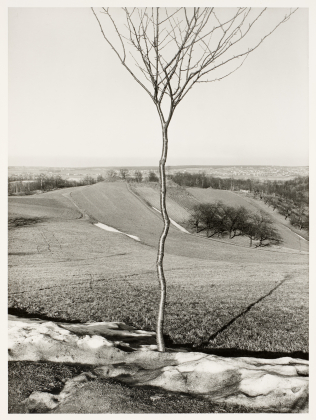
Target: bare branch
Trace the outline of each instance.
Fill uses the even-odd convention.
[[[298,9],[290,9],[289,13],[253,46],[234,55],[228,56],[228,52],[236,45],[247,36],[257,22],[266,13],[266,7],[259,11],[247,26],[246,21],[250,16],[251,8],[241,7],[236,9],[232,16],[221,19],[214,8],[202,8],[196,7],[192,9],[178,8],[170,13],[168,8],[137,8],[129,9],[125,7],[126,23],[127,35],[122,33],[117,26],[108,8],[103,8],[103,12],[109,18],[124,52],[120,54],[114,45],[105,34],[100,22],[93,8],[94,14],[98,21],[103,37],[115,52],[122,63],[128,70],[134,78],[147,92],[155,103],[160,106],[166,94],[169,98],[174,109],[193,86],[196,83],[204,83],[222,80],[239,69],[251,52],[258,48],[265,39],[269,36]],[[138,60],[130,50],[130,55],[143,78],[152,85],[152,93],[141,81],[127,64],[126,48],[128,44],[138,53]],[[244,58],[241,64],[221,76],[206,80],[202,79],[220,67],[224,67],[234,60]]]
[[[145,86],[134,74],[130,69],[125,63],[117,51],[105,35],[101,24],[98,18],[95,13],[93,8],[91,8],[99,24],[101,31],[102,34],[104,38],[114,51],[116,53],[120,60],[123,65],[127,70],[133,77],[136,81],[136,82],[140,84],[144,90],[148,93],[152,100],[154,100],[153,96],[150,92]]]

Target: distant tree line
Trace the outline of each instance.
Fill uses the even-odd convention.
[[[177,173],[170,175],[171,179],[180,186],[208,188],[227,190],[246,190],[259,195],[262,194],[272,195],[274,194],[287,199],[293,200],[294,202],[301,201],[308,203],[309,180],[309,176],[299,177],[286,181],[280,180],[264,180],[264,181],[253,179],[238,179],[232,177],[226,178],[215,177],[211,175],[207,175],[203,172],[198,173],[178,172]]]
[[[194,207],[189,222],[190,227],[195,229],[196,233],[204,232],[208,238],[216,236],[232,238],[239,236],[245,236],[249,238],[251,247],[254,240],[257,241],[255,247],[260,247],[267,246],[271,244],[281,244],[282,238],[273,226],[273,222],[269,216],[263,212],[253,213],[242,206],[236,207],[226,205],[219,201],[214,203],[199,204]]]
[[[249,179],[245,180],[243,179],[225,178],[215,177],[211,175],[206,175],[205,172],[194,173],[184,172],[178,172],[169,176],[176,183],[181,186],[191,187],[208,188],[228,190],[236,189],[241,190],[241,189],[246,190],[253,191],[253,180]]]
[[[128,182],[135,182],[139,183],[144,181],[153,182],[159,182],[159,179],[155,172],[151,171],[149,173],[147,176],[144,176],[143,172],[139,170],[132,172],[126,168],[122,168],[117,171],[115,170],[111,170],[107,171],[107,180],[113,181],[120,180],[118,179],[124,180]]]
[[[47,192],[56,189],[80,186],[90,185],[107,180],[110,181],[124,180],[128,182],[141,182],[145,180],[151,182],[159,182],[159,179],[155,172],[151,171],[149,173],[145,178],[142,172],[139,170],[134,171],[133,175],[127,168],[122,168],[118,170],[111,169],[107,171],[105,177],[100,174],[94,177],[87,175],[82,178],[77,180],[73,179],[64,179],[61,175],[40,173],[41,174],[33,174],[11,175],[8,178],[8,195],[28,195],[33,194],[37,191]]]
[[[245,191],[253,194],[254,197],[263,200],[269,206],[276,210],[287,219],[289,219],[292,225],[301,229],[309,229],[309,176],[299,177],[287,181],[277,180],[272,181],[268,180],[263,181],[252,179],[241,179],[213,177],[204,173],[181,173],[179,172],[171,176],[171,179],[180,186],[207,188],[238,191]]]
[[[87,175],[83,178],[78,180],[73,180],[65,179],[60,175],[49,175],[42,173],[41,174],[31,175],[12,175],[8,177],[8,194],[11,195],[17,194],[20,195],[27,195],[35,193],[37,191],[41,191],[45,192],[50,191],[56,189],[72,187],[95,184],[95,183],[104,181],[104,177],[102,175],[98,175],[95,179],[91,176]]]

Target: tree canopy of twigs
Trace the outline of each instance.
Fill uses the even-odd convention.
[[[268,8],[254,9],[243,7],[235,9],[221,9],[217,11],[213,8],[201,8],[197,7],[172,9],[166,8],[121,8],[125,16],[124,23],[116,22],[117,9],[102,8],[100,12],[107,17],[108,24],[112,26],[115,36],[113,40],[109,36],[97,12],[92,9],[95,16],[99,23],[103,37],[112,48],[123,65],[148,94],[156,106],[161,109],[162,102],[168,98],[169,104],[167,115],[159,114],[163,122],[167,122],[176,107],[191,89],[195,83],[204,83],[218,81],[228,76],[240,68],[251,52],[258,48],[266,38],[274,32],[282,23],[286,22],[297,9],[291,9],[276,25],[254,42],[252,46],[245,45],[245,38],[250,37],[258,21],[262,19]],[[215,74],[215,70],[221,70],[221,74]]]
[[[148,94],[156,107],[161,123],[163,144],[161,158],[159,162],[160,188],[160,205],[164,226],[158,245],[157,270],[161,291],[161,295],[157,321],[157,343],[158,351],[165,351],[163,336],[164,311],[166,296],[166,284],[163,268],[164,247],[169,228],[170,222],[166,207],[166,184],[165,167],[168,149],[168,128],[175,109],[195,84],[219,81],[232,74],[241,67],[249,55],[261,45],[281,24],[286,22],[297,9],[291,9],[277,22],[268,28],[259,38],[252,35],[259,22],[266,15],[267,9],[253,9],[246,7],[221,9],[196,7],[192,8],[132,8],[110,9],[105,7],[97,10],[91,9],[97,20],[104,38],[122,64],[135,80]]]

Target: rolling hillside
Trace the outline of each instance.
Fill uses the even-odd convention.
[[[243,206],[252,212],[256,212],[263,210],[269,213],[273,220],[276,228],[281,236],[283,240],[281,247],[284,251],[288,250],[292,250],[308,252],[309,246],[308,242],[293,230],[289,229],[289,223],[262,203],[248,197],[244,197],[231,191],[223,190],[195,188],[187,188],[171,185],[167,191],[167,207],[170,217],[177,222],[185,226],[193,206],[199,203],[210,203],[220,201],[227,205],[236,206]],[[159,191],[156,184],[149,185],[135,184],[132,188],[149,206],[153,206],[159,209]],[[223,242],[246,247],[250,246],[248,238],[242,237],[237,237],[232,240],[227,239]]]
[[[125,183],[108,183],[104,182],[87,187],[79,188],[70,193],[72,198],[79,208],[84,209],[88,215],[100,222],[132,235],[138,236],[142,243],[155,247],[157,246],[160,234],[162,230],[162,223],[160,215],[153,210],[145,203],[133,195],[128,189]],[[174,226],[171,226],[166,246],[167,253],[184,256],[191,258],[198,258],[216,260],[234,260],[261,261],[278,259],[275,252],[262,249],[259,250],[247,249],[252,257],[250,258],[245,252],[243,247],[239,248],[228,242],[224,243],[215,239],[209,240],[190,235],[184,238],[182,233],[177,230]]]
[[[8,210],[10,218],[15,218],[22,217],[26,215],[30,218],[32,217],[43,218],[68,219],[73,219],[80,218],[81,214],[66,197],[62,195],[61,191],[58,191],[58,195],[54,192],[37,195],[18,197],[9,197],[8,202]]]
[[[97,321],[103,320],[122,321],[144,329],[154,330],[159,293],[156,272],[156,249],[162,226],[159,214],[128,190],[124,183],[104,183],[58,191],[31,197],[13,197],[9,199],[9,217],[30,218],[35,220],[33,224],[11,228],[9,232],[9,283],[8,300],[10,309],[62,320]],[[172,225],[167,241],[164,267],[168,285],[168,297],[165,330],[174,344],[203,342],[209,348],[235,349],[257,351],[308,351],[308,255],[297,251],[281,252],[240,247],[183,233]],[[106,231],[94,226],[97,221],[140,238],[138,242],[124,235]]]

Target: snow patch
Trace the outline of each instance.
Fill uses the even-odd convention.
[[[122,234],[127,236],[137,241],[140,241],[140,238],[136,236],[125,233],[118,230],[114,228],[98,222],[99,223],[93,224],[96,226],[100,228],[110,232],[114,232]]]
[[[46,406],[48,410],[53,409],[74,391],[90,381],[98,377],[102,379],[116,378],[121,382],[138,386],[154,386],[162,388],[169,392],[180,392],[231,404],[236,404],[258,409],[262,412],[297,412],[308,413],[309,361],[288,357],[273,359],[246,357],[224,357],[203,353],[170,351],[166,353],[156,352],[155,333],[134,329],[120,322],[77,324],[61,324],[36,320],[26,323],[22,317],[21,321],[9,319],[8,325],[9,339],[9,360],[16,361],[26,360],[93,365],[93,373],[85,372],[67,382],[60,394],[34,393],[24,402],[29,408]]]
[[[190,233],[184,228],[176,222],[169,217],[171,223],[175,226],[181,231],[188,234]],[[152,207],[153,209],[161,214],[160,210],[159,210],[154,207]]]

